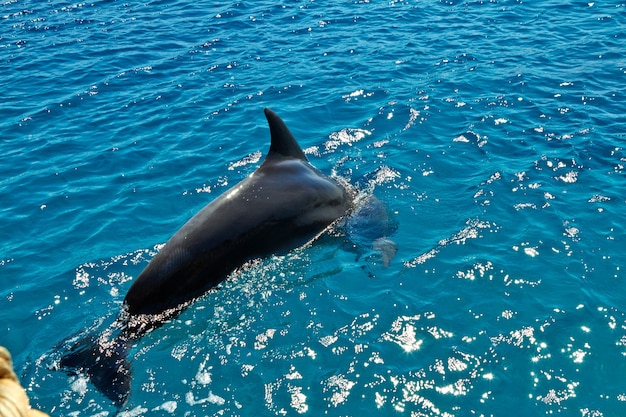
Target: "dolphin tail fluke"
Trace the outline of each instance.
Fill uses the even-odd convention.
[[[130,343],[123,336],[108,340],[103,336],[89,335],[75,343],[70,351],[61,358],[60,365],[64,370],[74,373],[81,373],[87,375],[94,386],[119,407],[123,406],[127,401],[130,391],[130,386],[132,375],[130,364],[127,358],[130,348]]]

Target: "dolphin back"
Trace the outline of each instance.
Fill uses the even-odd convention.
[[[333,222],[347,213],[351,204],[351,198],[346,189],[336,180],[323,174],[308,161],[301,148],[281,118],[267,107],[265,113],[271,133],[271,145],[265,160],[252,174],[216,198],[185,223],[169,240],[134,281],[126,295],[124,303],[131,315],[146,315],[157,317],[167,310],[179,311],[192,301],[220,283],[234,270],[249,260],[287,252],[311,241]]]

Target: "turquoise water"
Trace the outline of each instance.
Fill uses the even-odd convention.
[[[117,409],[84,378],[55,370],[55,345],[85,328],[98,329],[115,318],[128,287],[157,250],[193,213],[255,169],[268,147],[269,135],[262,109],[269,106],[282,116],[316,167],[372,189],[393,215],[398,253],[387,269],[372,255],[355,252],[340,232],[286,256],[269,258],[236,273],[176,319],[143,338],[132,350],[134,374],[131,396],[121,415],[315,415],[350,416],[373,415],[537,415],[616,416],[626,414],[626,286],[624,272],[626,93],[626,3],[614,2],[493,1],[289,2],[118,2],[68,3],[13,0],[0,5],[0,236],[0,343],[12,350],[17,371],[35,406],[55,415],[115,415]]]

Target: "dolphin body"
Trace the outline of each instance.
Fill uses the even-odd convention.
[[[99,335],[89,335],[71,346],[69,352],[60,359],[59,365],[67,371],[82,372],[88,375],[95,386],[118,406],[122,406],[128,399],[132,374],[127,357],[132,343],[177,315],[195,299],[220,283],[234,270],[250,260],[288,251],[310,242],[327,229],[332,223],[348,214],[352,206],[352,194],[339,182],[325,175],[311,164],[285,124],[276,113],[266,108],[265,113],[270,129],[271,146],[263,162],[253,173],[207,205],[183,225],[167,242],[135,280],[126,294],[120,316],[109,328]]]

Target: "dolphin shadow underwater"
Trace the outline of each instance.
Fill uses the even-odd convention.
[[[133,344],[143,336],[181,313],[188,305],[224,280],[235,270],[251,260],[288,252],[313,241],[330,227],[345,218],[353,211],[356,193],[341,182],[324,174],[311,164],[283,121],[276,113],[266,107],[264,111],[270,128],[271,142],[269,150],[263,162],[253,173],[208,204],[184,224],[166,243],[134,281],[127,292],[118,318],[100,334],[91,333],[76,342],[69,338],[57,348],[68,350],[59,360],[58,366],[67,372],[86,374],[94,386],[119,407],[123,406],[129,397],[132,374],[128,355]],[[386,243],[381,247],[372,246],[382,254],[385,266],[395,254],[395,243],[386,240],[386,236],[379,236]],[[374,203],[374,212],[381,209]]]

